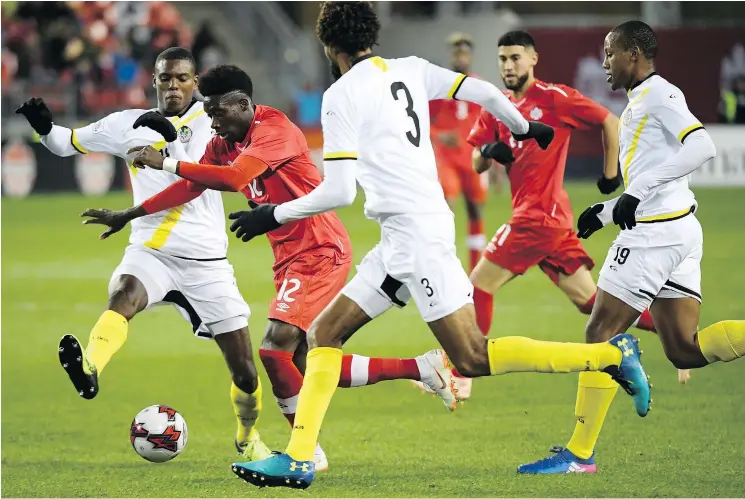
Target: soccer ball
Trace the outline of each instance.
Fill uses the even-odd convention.
[[[132,422],[130,432],[130,441],[135,451],[142,457],[151,462],[162,463],[170,460],[177,456],[184,448],[187,442],[187,425],[181,414],[171,407],[163,405],[154,405],[144,409],[137,414]]]

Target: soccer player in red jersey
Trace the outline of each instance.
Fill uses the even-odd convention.
[[[216,135],[208,145],[204,155],[197,164],[186,159],[178,140],[168,144],[169,158],[152,148],[142,148],[132,162],[134,166],[159,169],[180,175],[184,179],[145,201],[135,210],[142,214],[157,212],[183,204],[197,197],[206,189],[242,192],[251,203],[282,203],[304,196],[321,184],[321,176],[312,160],[304,135],[283,113],[271,107],[253,104],[253,87],[250,77],[238,67],[225,65],[213,68],[199,78],[199,90],[205,98],[204,106]],[[273,269],[277,294],[270,304],[269,321],[259,354],[266,369],[281,410],[292,426],[299,392],[302,385],[307,348],[305,334],[312,322],[344,286],[352,264],[351,243],[342,222],[333,211],[293,222],[267,233],[275,258]],[[362,386],[393,379],[419,380],[438,393],[449,408],[455,407],[455,397],[447,357],[438,349],[412,359],[387,359],[345,355],[342,362],[341,387]],[[143,124],[167,136],[176,133],[169,121],[153,111]],[[324,470],[328,465],[324,452],[317,445],[315,458],[317,469]]]
[[[478,172],[487,171],[492,159],[506,167],[512,193],[513,214],[511,220],[498,229],[471,275],[474,286],[474,301],[478,325],[484,335],[488,334],[492,320],[493,295],[506,283],[536,265],[559,287],[583,314],[589,315],[592,309],[597,288],[590,271],[594,266],[594,261],[584,250],[573,228],[573,217],[568,195],[563,186],[563,181],[571,130],[602,127],[605,156],[604,172],[597,185],[604,195],[613,192],[621,183],[618,167],[619,146],[617,133],[618,119],[605,108],[570,87],[542,82],[534,77],[534,68],[538,59],[533,38],[525,31],[510,31],[498,40],[500,72],[509,97],[527,119],[540,121],[555,128],[555,139],[545,152],[529,141],[515,142],[504,124],[500,123],[490,114],[482,111],[467,140],[473,147],[473,169]],[[656,331],[649,311],[644,311],[634,326],[641,329]],[[459,386],[458,397],[467,397],[469,391]]]
[[[488,176],[476,173],[471,166],[472,147],[467,141],[469,133],[481,110],[480,106],[466,101],[451,99],[430,101],[430,132],[437,165],[439,179],[447,201],[451,206],[461,193],[464,195],[468,219],[468,234],[466,242],[469,251],[470,269],[475,267],[486,244],[482,214],[482,207],[486,200],[488,184]],[[448,38],[448,44],[451,50],[451,65],[454,71],[473,76],[470,70],[472,59],[473,42],[469,35],[459,33],[455,33]]]

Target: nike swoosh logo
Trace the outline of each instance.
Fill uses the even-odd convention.
[[[442,386],[438,389],[446,389],[447,387],[447,385],[445,381],[438,371],[435,370],[435,373],[440,380],[442,384]]]

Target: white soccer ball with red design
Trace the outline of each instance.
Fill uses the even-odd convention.
[[[187,425],[180,413],[171,407],[163,405],[154,405],[144,409],[137,414],[132,422],[130,432],[130,440],[134,449],[140,456],[149,461],[159,463],[169,461],[178,455],[185,448],[187,441]]]

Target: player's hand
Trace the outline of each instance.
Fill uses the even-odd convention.
[[[480,150],[483,157],[494,160],[503,165],[505,165],[514,162],[515,160],[512,150],[505,142],[493,142],[482,146]]]
[[[162,170],[164,158],[161,153],[151,146],[137,146],[127,150],[127,155],[135,153],[136,154],[132,161],[132,166],[142,169],[148,167],[158,170]]]
[[[603,224],[598,215],[604,208],[604,204],[596,204],[591,206],[582,212],[578,219],[577,228],[578,226],[578,238],[585,239],[589,238],[593,233],[603,228]]]
[[[632,229],[637,223],[635,218],[636,210],[640,202],[640,200],[628,194],[624,193],[620,197],[613,209],[613,222],[618,225],[619,225],[622,230],[627,229]]]
[[[123,229],[134,217],[131,209],[117,211],[105,209],[88,209],[79,216],[84,217],[92,217],[83,221],[83,224],[98,224],[110,227],[98,237],[102,240]]]
[[[229,214],[229,219],[235,220],[230,228],[231,232],[236,232],[236,237],[246,242],[258,236],[279,228],[282,224],[277,221],[274,215],[277,204],[258,204],[249,200],[249,204],[253,210],[247,211],[234,212]]]
[[[451,148],[456,148],[460,146],[460,142],[459,142],[457,134],[453,132],[443,132],[438,135],[439,141],[444,145]]]
[[[609,178],[604,175],[599,178],[597,182],[598,188],[602,194],[610,194],[616,190],[620,186],[622,182],[622,178],[620,174],[617,174],[614,178]]]
[[[546,150],[554,138],[554,130],[551,126],[535,121],[529,121],[529,128],[527,133],[523,135],[513,133],[514,140],[523,141],[529,139],[535,139],[541,149]]]
[[[174,142],[178,137],[177,132],[172,122],[163,115],[155,111],[150,111],[143,114],[134,122],[133,127],[135,129],[144,126],[162,135],[167,142]]]
[[[14,111],[15,113],[23,115],[28,121],[31,127],[41,136],[48,135],[52,129],[53,125],[52,114],[43,99],[34,97],[28,100],[22,105]]]

